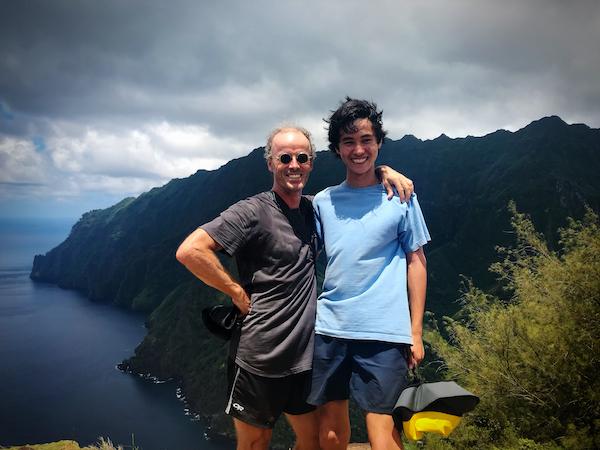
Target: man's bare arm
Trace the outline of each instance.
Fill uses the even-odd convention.
[[[386,189],[388,194],[388,199],[391,199],[394,195],[393,187],[395,187],[401,202],[404,202],[409,200],[414,191],[414,186],[413,181],[386,165],[376,167],[376,173],[382,184]]]
[[[223,248],[209,235],[203,229],[199,228],[190,235],[181,245],[177,250],[176,257],[192,273],[206,284],[224,293],[232,298],[234,304],[239,308],[242,315],[248,313],[250,306],[250,300],[247,294],[241,285],[225,270],[215,253]]]
[[[411,369],[417,366],[423,360],[425,353],[422,337],[427,281],[426,260],[422,246],[417,251],[406,254],[407,266],[407,283],[409,295],[411,320],[411,326],[413,345],[410,350],[409,368]]]

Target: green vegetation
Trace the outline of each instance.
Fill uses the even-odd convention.
[[[7,448],[6,450],[122,450],[125,448],[120,445],[116,446],[108,439],[101,438],[100,436],[99,441],[96,445],[87,446],[82,448],[76,441],[69,440],[65,440],[57,442],[44,444],[25,445]],[[139,448],[132,445],[132,450],[139,450]]]
[[[495,282],[486,269],[496,258],[495,245],[508,245],[510,239],[504,232],[508,227],[510,217],[506,210],[507,201],[514,199],[524,211],[531,214],[533,222],[553,241],[556,229],[566,226],[566,217],[582,218],[585,204],[600,211],[600,131],[583,125],[568,125],[557,117],[548,117],[535,122],[516,132],[498,131],[484,137],[453,139],[443,136],[433,140],[422,141],[412,136],[386,143],[379,152],[378,163],[390,165],[413,178],[433,240],[427,247],[430,275],[427,304],[430,312],[452,316],[459,307],[454,301],[462,273],[477,280],[479,286],[486,289]],[[58,283],[60,287],[82,291],[92,300],[110,302],[123,307],[152,312],[178,286],[191,280],[191,276],[174,257],[177,246],[198,226],[212,219],[221,211],[238,200],[270,188],[273,181],[259,147],[244,158],[231,161],[217,171],[200,171],[185,179],[176,179],[135,199],[129,198],[110,208],[85,214],[62,244],[45,255],[36,255],[31,277],[36,280]],[[344,166],[327,151],[319,153],[306,190],[310,194],[342,181],[345,174]]]
[[[428,437],[425,441],[427,449],[462,448],[542,448],[591,449],[600,447],[600,361],[597,356],[600,349],[600,230],[597,216],[589,209],[582,222],[570,220],[568,228],[559,230],[561,252],[550,251],[543,236],[536,232],[529,218],[516,212],[515,204],[510,204],[518,244],[514,249],[499,248],[505,260],[492,266],[506,290],[506,298],[502,299],[485,293],[467,281],[460,312],[452,319],[445,316],[441,329],[428,331],[426,339],[446,362],[449,377],[458,380],[461,385],[480,396],[481,403],[446,440]],[[449,341],[441,336],[447,333]]]
[[[508,261],[495,267],[507,274],[501,281],[488,268],[499,259],[495,247],[513,245],[510,229],[511,212],[506,206],[512,198],[531,218],[530,223],[547,236],[545,241],[532,232],[533,243],[544,243],[549,267],[565,265],[583,235],[566,218],[583,219],[587,207],[600,212],[600,130],[581,125],[568,125],[557,117],[543,118],[514,133],[501,130],[486,136],[451,139],[445,136],[424,142],[410,135],[382,146],[377,163],[388,164],[412,178],[433,239],[426,247],[429,277],[426,309],[431,319],[451,316],[440,324],[438,341],[432,333],[422,374],[430,382],[444,377],[445,373],[473,382],[473,390],[484,397],[480,406],[447,440],[440,438],[435,448],[463,447],[489,447],[488,442],[503,442],[510,447],[530,448],[531,442],[517,439],[550,439],[566,448],[574,435],[579,445],[599,427],[588,420],[569,422],[562,413],[580,407],[584,416],[596,414],[592,404],[570,403],[559,396],[572,380],[570,399],[582,397],[586,373],[580,373],[580,364],[593,357],[597,344],[582,334],[557,343],[537,340],[564,333],[569,324],[587,325],[571,293],[545,311],[519,312],[525,281],[510,284],[517,272],[508,271],[536,253],[513,250]],[[192,412],[211,418],[211,433],[232,436],[231,421],[224,414],[226,344],[211,336],[203,327],[200,316],[202,308],[219,303],[226,304],[232,301],[198,281],[175,258],[175,251],[186,236],[238,200],[270,188],[273,181],[262,156],[263,149],[256,149],[244,158],[234,160],[215,171],[200,171],[186,179],[179,179],[107,209],[84,214],[65,242],[45,255],[35,256],[31,279],[56,283],[63,288],[80,290],[93,299],[149,313],[147,337],[121,368],[160,379],[176,378]],[[467,366],[476,372],[463,374],[451,364],[461,352],[460,338],[477,329],[478,309],[498,315],[490,324],[506,322],[505,334],[526,331],[532,344],[553,350],[545,360],[539,353],[514,337],[506,351],[522,353],[523,359],[510,358],[509,371],[539,376],[548,396],[536,392],[535,402],[509,383],[510,378],[488,378],[494,371],[483,363]],[[327,151],[319,153],[306,190],[307,195],[344,180],[344,166]],[[360,412],[353,410],[353,440],[360,441],[366,436]],[[491,334],[473,337],[483,356],[492,353]],[[291,441],[288,425],[281,421],[274,440],[282,447]],[[468,278],[466,293],[458,303],[462,274]],[[538,359],[555,362],[553,369],[541,370]],[[436,352],[445,357],[448,368],[438,368]],[[442,346],[441,336],[452,337],[451,346]],[[318,276],[321,281],[325,264],[319,259]],[[233,260],[222,259],[225,265],[235,273]],[[587,269],[582,267],[571,276],[583,276]],[[549,419],[549,424],[535,422],[541,417]],[[428,446],[438,441],[432,436],[427,438]],[[558,286],[548,278],[548,289]],[[515,351],[518,344],[529,350]],[[522,323],[538,326],[534,331]],[[556,320],[546,324],[546,315]],[[562,240],[561,254],[555,251]],[[537,406],[530,412],[529,401]],[[482,379],[475,383],[479,369]],[[532,385],[520,385],[529,391]]]

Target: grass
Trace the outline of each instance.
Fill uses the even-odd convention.
[[[78,443],[74,441],[66,440],[47,444],[25,445],[18,446],[7,448],[0,446],[0,449],[7,450],[126,450],[122,445],[115,446],[110,439],[105,439],[100,436],[98,444],[84,447],[80,447]],[[140,450],[140,448],[135,446],[133,434],[132,437],[132,441],[131,450]],[[128,450],[131,446],[127,446]]]
[[[119,445],[120,446],[115,447],[110,440],[111,439],[104,440],[104,438],[100,437],[97,445],[93,446],[84,447],[82,450],[124,450],[123,446]],[[138,448],[134,447],[132,448],[135,450],[139,450]],[[133,440],[133,435],[132,437],[132,442]]]

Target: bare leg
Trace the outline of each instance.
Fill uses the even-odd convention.
[[[237,436],[237,450],[267,450],[271,439],[272,431],[271,429],[264,429],[252,426],[234,418],[234,422]]]
[[[292,450],[319,450],[319,423],[317,410],[309,413],[298,415],[293,415],[285,414],[296,435],[296,442]]]
[[[372,450],[403,450],[403,444],[401,438],[401,433],[395,428],[392,416],[385,414],[378,414],[370,412],[366,412],[366,420],[369,439]]]
[[[348,400],[336,400],[317,407],[319,415],[320,426],[319,437],[320,445],[323,450],[346,450],[350,439],[350,425],[348,407]]]

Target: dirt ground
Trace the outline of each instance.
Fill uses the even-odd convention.
[[[352,443],[348,445],[348,450],[371,450],[371,447],[369,443]]]

